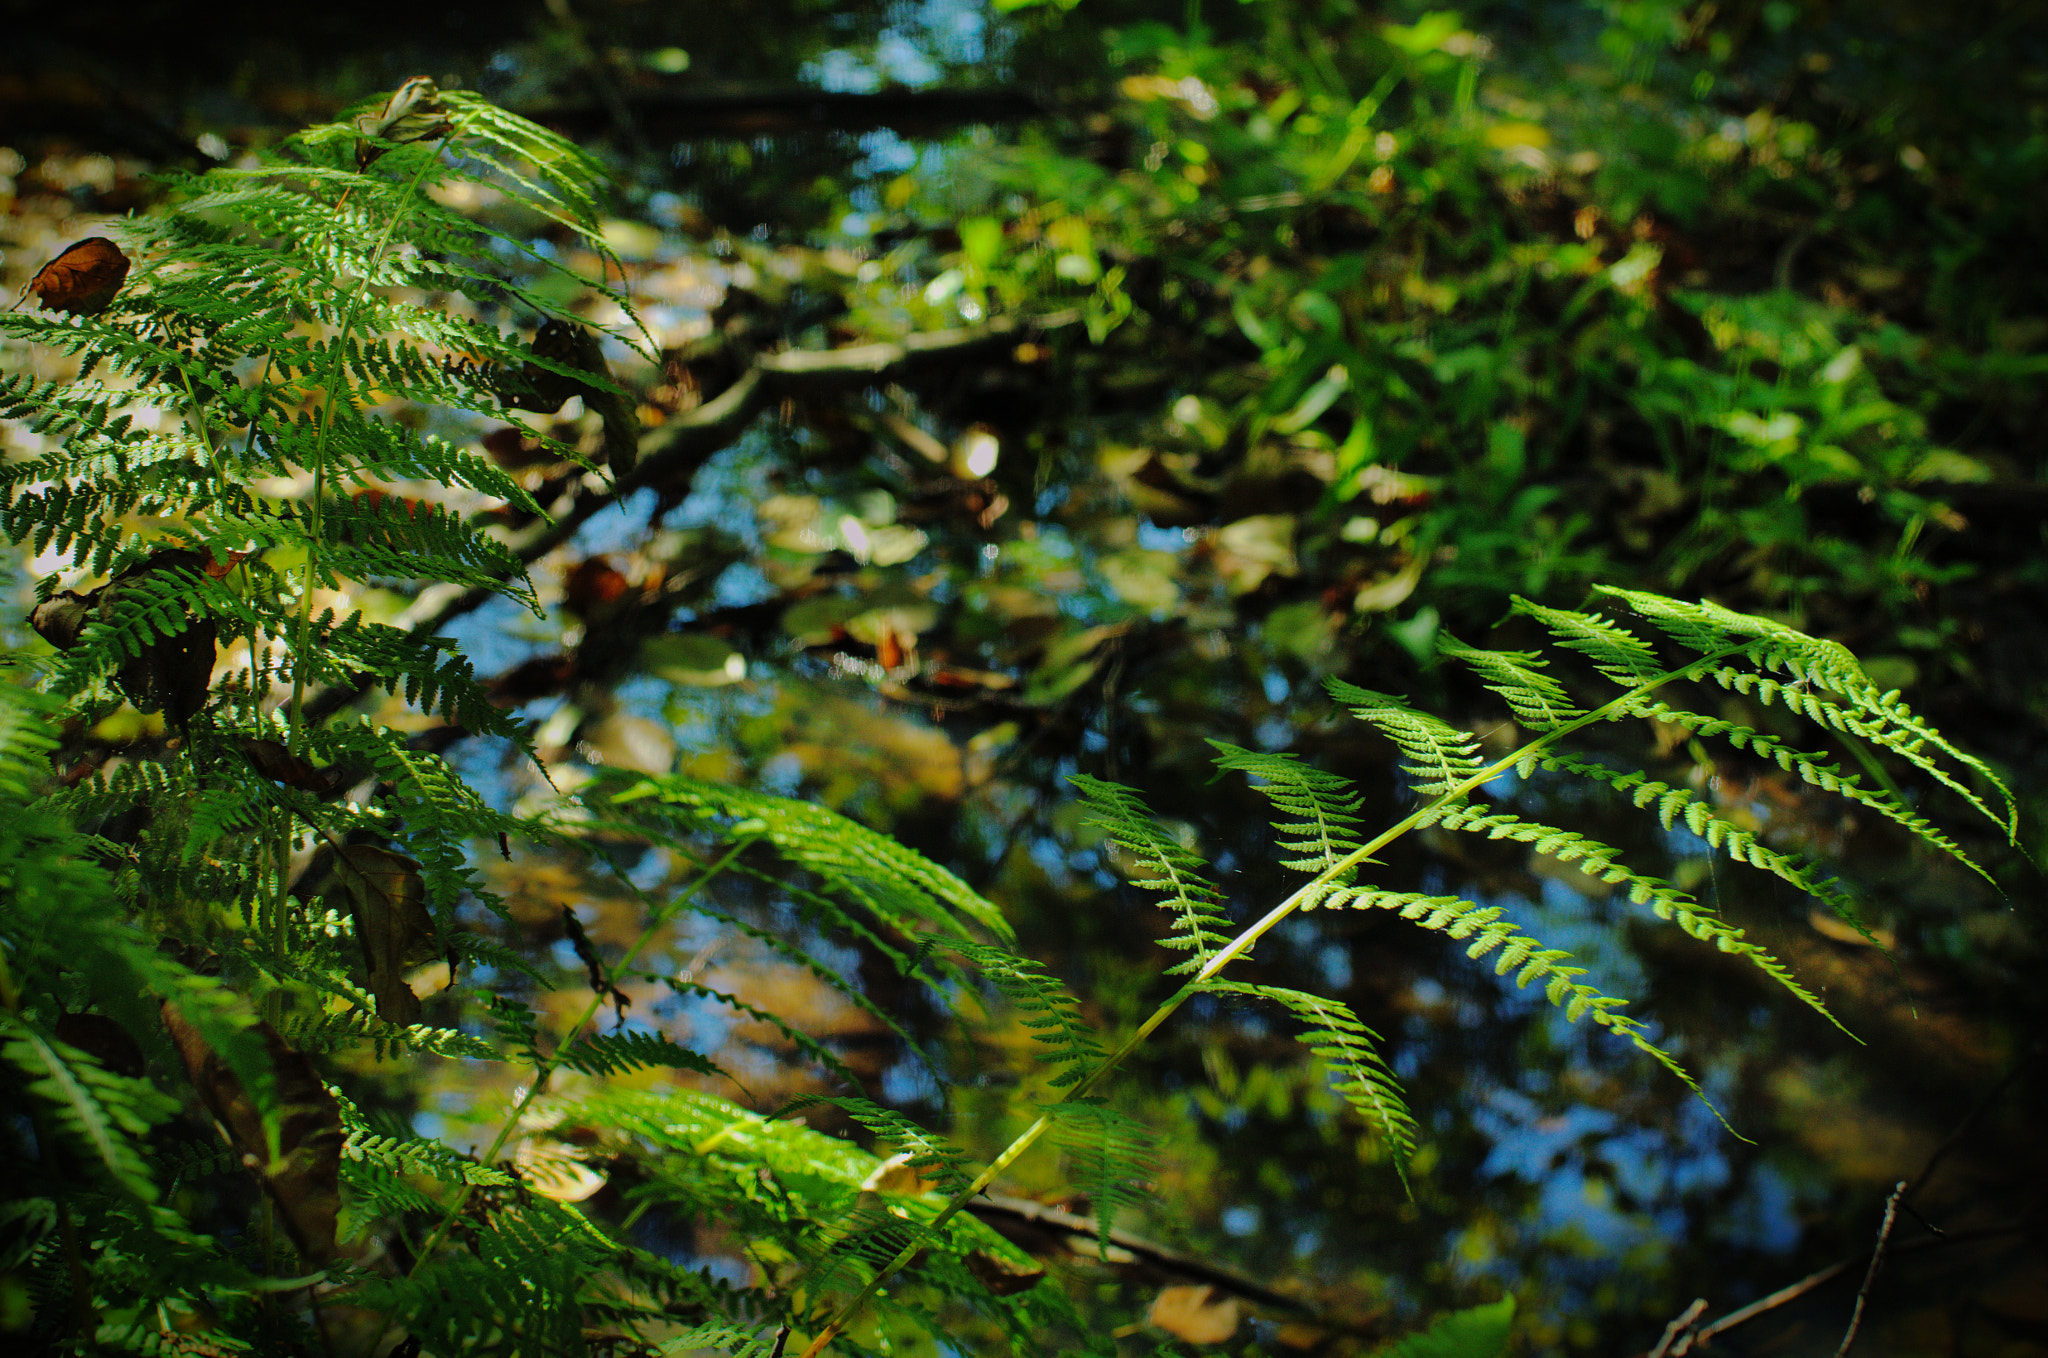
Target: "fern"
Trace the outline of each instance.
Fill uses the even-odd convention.
[[[1193,955],[1169,970],[1168,975],[1200,970],[1213,960],[1218,946],[1229,942],[1230,922],[1222,909],[1220,893],[1201,876],[1202,862],[1151,817],[1132,790],[1079,774],[1073,780],[1088,808],[1087,822],[1105,830],[1112,841],[1135,859],[1134,885],[1163,894],[1165,907],[1175,915],[1175,927],[1159,946]]]
[[[536,761],[534,740],[450,640],[366,612],[378,595],[492,594],[538,613],[525,562],[480,512],[498,504],[541,520],[540,500],[453,430],[489,418],[574,458],[515,410],[570,384],[612,415],[631,393],[540,338],[577,324],[572,293],[624,318],[613,341],[655,349],[620,292],[452,205],[501,195],[573,239],[608,272],[599,164],[565,140],[470,95],[417,80],[240,166],[167,177],[162,207],[109,227],[134,267],[97,314],[0,314],[0,335],[66,366],[67,378],[0,373],[0,419],[36,433],[36,452],[0,466],[0,531],[45,563],[33,625],[48,644],[0,683],[0,1078],[34,1143],[9,1255],[45,1347],[313,1353],[322,1347],[523,1353],[639,1352],[688,1342],[768,1354],[801,1330],[815,1353],[872,1309],[875,1351],[1005,1340],[1018,1352],[1112,1351],[1115,1336],[1088,1334],[1058,1286],[992,1284],[1019,1252],[964,1209],[1044,1135],[1060,1146],[1102,1229],[1142,1204],[1158,1150],[1105,1091],[1120,1066],[1196,995],[1278,1005],[1403,1176],[1422,1139],[1380,1035],[1334,998],[1228,974],[1280,922],[1308,910],[1384,910],[1641,1050],[1700,1092],[1628,1001],[1496,904],[1370,880],[1386,847],[1415,829],[1480,835],[1573,865],[1696,942],[1741,957],[1818,1012],[1822,1001],[1734,922],[1585,833],[1526,817],[1503,799],[1511,771],[1592,788],[1856,920],[1850,887],[1725,816],[1673,772],[1625,767],[1579,739],[1611,722],[1657,720],[1763,760],[1962,859],[1961,841],[1884,780],[1844,772],[1843,756],[1892,759],[2013,839],[2016,801],[1990,765],[1953,745],[1838,645],[1730,609],[1608,589],[1600,613],[1515,602],[1549,644],[1513,651],[1442,639],[1439,658],[1472,673],[1521,732],[1506,754],[1402,698],[1333,680],[1330,695],[1393,743],[1408,791],[1392,825],[1371,826],[1366,793],[1303,753],[1217,747],[1217,764],[1268,799],[1287,892],[1278,902],[1237,901],[1188,838],[1116,783],[1076,776],[1084,816],[1129,880],[1166,910],[1169,992],[1140,1022],[1112,1032],[1016,939],[997,906],[941,865],[817,805],[684,777],[599,778],[539,816],[494,808],[438,750],[462,733]],[[989,1160],[860,1093],[846,1057],[759,995],[704,985],[658,953],[682,914],[816,977],[919,1060],[924,1039],[824,943],[892,964],[899,984],[970,1021],[999,1008],[1026,1030],[1042,1074],[1024,1133]],[[688,1085],[728,1071],[662,1031],[595,1031],[602,1005],[639,982],[761,1022],[846,1091],[794,1099],[784,1112],[830,1108],[899,1160]],[[584,954],[587,984],[556,990],[482,856],[512,842],[610,865],[647,915],[630,943]],[[390,1095],[372,1062],[479,1062],[478,1100],[439,1138],[365,1117]],[[231,1179],[258,1184],[284,1235],[233,1253],[215,1240]],[[105,756],[76,737],[121,702],[164,713],[171,738]],[[659,847],[689,880],[660,899],[611,861],[619,842]],[[307,1278],[382,1329],[376,1335],[322,1333]],[[585,1211],[540,1169],[568,1158],[609,1189]],[[449,413],[440,434],[386,416],[400,399]],[[643,1221],[698,1241],[699,1254],[636,1244]],[[1743,704],[1780,708],[1798,739],[1745,724]],[[450,985],[423,1003],[410,972],[431,959]],[[720,1253],[752,1270],[736,1285],[694,1260]]]

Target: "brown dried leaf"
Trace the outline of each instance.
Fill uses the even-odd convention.
[[[159,711],[181,727],[205,704],[216,656],[216,628],[211,618],[190,619],[184,629],[167,636],[159,636],[121,666],[114,681],[139,711]],[[29,615],[32,628],[62,651],[77,645],[85,625],[95,617],[108,621],[124,588],[159,570],[186,570],[198,574],[208,573],[215,563],[208,554],[179,549],[161,551],[114,577],[108,584],[83,596],[68,590],[42,603]]]
[[[369,986],[381,1019],[401,1026],[419,1022],[420,1002],[404,981],[406,970],[437,955],[437,930],[426,902],[425,883],[417,862],[382,846],[363,844],[324,848],[309,871],[315,881],[325,878],[330,884],[322,895],[342,894],[351,912],[356,936],[363,952]]]
[[[272,780],[325,798],[337,794],[349,781],[349,773],[339,768],[317,768],[293,753],[280,741],[242,737],[238,743],[244,754],[261,775]]]
[[[291,1048],[271,1026],[260,1021],[254,1026],[262,1038],[274,1084],[275,1103],[270,1127],[260,1107],[222,1057],[173,1004],[164,1005],[163,1021],[198,1093],[279,1208],[282,1220],[304,1258],[321,1265],[336,1257],[336,1224],[339,1206],[338,1171],[344,1136],[338,1105],[318,1077],[306,1055]]]
[[[363,135],[397,143],[408,143],[444,137],[454,130],[447,118],[436,82],[428,76],[411,78],[395,92],[377,114],[360,116],[355,125]],[[366,142],[357,142],[358,169],[365,169],[385,153],[385,149]]]
[[[73,244],[41,268],[28,285],[43,309],[90,316],[106,309],[122,286],[130,269],[130,261],[112,240],[96,235]]]

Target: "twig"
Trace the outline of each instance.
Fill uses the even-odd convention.
[[[1908,1189],[1908,1181],[1900,1180],[1887,1201],[1876,1243],[1872,1251],[1870,1263],[1856,1297],[1849,1325],[1835,1354],[1835,1358],[1846,1358],[1859,1330],[1870,1292],[1883,1260],[1887,1243],[1897,1216],[1900,1201]]]
[[[1671,1353],[1673,1344],[1690,1331],[1708,1307],[1706,1298],[1697,1298],[1682,1312],[1667,1325],[1659,1342],[1649,1354],[1647,1358],[1666,1358]]]

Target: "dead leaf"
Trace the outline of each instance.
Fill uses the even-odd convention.
[[[341,768],[317,768],[291,751],[280,741],[244,737],[239,742],[240,748],[261,775],[274,781],[327,798],[337,794],[352,781],[350,775]]]
[[[159,711],[181,727],[205,704],[216,656],[216,628],[211,618],[190,619],[184,630],[156,637],[122,665],[115,675],[116,686],[142,712]],[[95,618],[110,620],[124,589],[159,571],[180,569],[205,575],[214,563],[208,554],[179,549],[161,551],[117,575],[106,585],[83,596],[68,590],[42,603],[30,614],[31,627],[61,651],[76,646],[86,624]]]
[[[130,268],[130,261],[111,239],[94,235],[72,245],[42,267],[28,285],[28,291],[37,297],[42,309],[80,315],[93,315],[105,309],[122,287]]]
[[[628,475],[638,459],[639,417],[624,398],[591,381],[529,362],[520,370],[518,393],[505,401],[509,407],[543,413],[554,413],[573,396],[583,396],[586,409],[599,413],[603,423],[608,464],[616,477]],[[563,367],[579,369],[609,385],[612,376],[598,337],[585,328],[565,320],[551,319],[540,326],[530,347],[534,357]]]
[[[305,1259],[324,1265],[337,1255],[335,1236],[339,1205],[338,1172],[344,1137],[339,1108],[303,1053],[293,1050],[268,1023],[256,1022],[273,1078],[275,1151],[263,1111],[222,1057],[173,1004],[163,1006],[163,1021],[198,1093],[278,1207],[284,1224]]]
[[[996,1296],[1011,1296],[1028,1290],[1044,1278],[1046,1270],[1041,1266],[1022,1264],[984,1250],[974,1250],[964,1257],[966,1268]]]
[[[308,870],[308,878],[324,898],[340,893],[352,914],[355,935],[363,952],[369,986],[380,1020],[407,1026],[420,1021],[420,1002],[404,981],[407,970],[438,955],[438,932],[427,905],[424,880],[418,862],[389,849],[371,843],[323,847]]]
[[[591,988],[599,995],[609,999],[615,1006],[619,1022],[623,1025],[625,1009],[633,1003],[627,995],[609,980],[605,966],[572,906],[562,905],[561,918],[565,932],[580,960],[584,963]]]
[[[587,622],[611,613],[620,603],[638,592],[634,584],[604,556],[593,556],[578,563],[566,573],[564,580],[564,604],[568,611]]]
[[[1208,1285],[1179,1285],[1165,1288],[1155,1298],[1148,1312],[1148,1323],[1178,1338],[1197,1344],[1213,1344],[1225,1342],[1235,1334],[1240,1322],[1240,1304],[1236,1298],[1215,1299],[1216,1288]]]
[[[438,86],[430,77],[422,76],[410,79],[395,92],[377,114],[356,118],[356,129],[365,136],[402,144],[435,139],[448,135],[454,128],[440,102]],[[359,140],[356,150],[359,171],[366,168],[385,153],[386,149]]]

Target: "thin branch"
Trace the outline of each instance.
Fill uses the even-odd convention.
[[[1672,1351],[1672,1346],[1696,1324],[1708,1307],[1706,1298],[1696,1298],[1688,1307],[1669,1323],[1655,1348],[1649,1353],[1648,1358],[1666,1358]]]
[[[1244,1275],[1124,1231],[1112,1229],[1108,1234],[1109,1243],[1143,1262],[1175,1276],[1210,1285],[1271,1309],[1314,1315],[1310,1304],[1272,1289]],[[1008,1235],[1005,1226],[1021,1226],[1064,1236],[1095,1241],[1101,1235],[1097,1220],[1031,1200],[1001,1195],[987,1195],[971,1201],[966,1212]],[[1330,1321],[1327,1328],[1347,1328]]]
[[[1863,1282],[1857,1293],[1849,1324],[1842,1340],[1835,1353],[1835,1358],[1846,1358],[1859,1330],[1871,1290],[1883,1261],[1888,1240],[1897,1217],[1900,1202],[1908,1189],[1907,1181],[1902,1180],[1897,1182],[1887,1201],[1879,1232]]]

